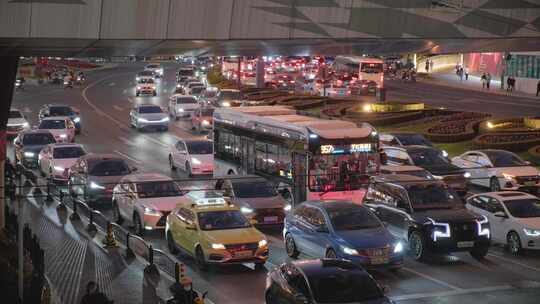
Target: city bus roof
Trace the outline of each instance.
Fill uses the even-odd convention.
[[[335,59],[335,61],[347,61],[353,63],[369,62],[374,63],[384,63],[383,59],[369,57],[357,56],[337,56]]]
[[[251,107],[219,108],[214,111],[214,121],[225,123],[248,129],[283,137],[291,138],[295,135],[296,139],[305,139],[312,133],[326,139],[355,138],[361,138],[368,137],[375,129],[370,124],[364,123],[359,126],[353,122],[340,120],[328,120],[296,114],[296,110],[283,106],[255,106]]]

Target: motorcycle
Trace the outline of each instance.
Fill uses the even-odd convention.
[[[64,89],[71,88],[69,89],[73,89],[73,82],[70,80],[64,80],[63,84]]]
[[[83,75],[78,75],[76,79],[76,84],[79,85],[85,84],[83,83],[86,81],[86,77]]]
[[[17,79],[15,82],[15,90],[18,91],[24,91],[24,81],[20,80],[22,79]]]

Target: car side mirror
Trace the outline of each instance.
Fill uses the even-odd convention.
[[[508,218],[508,217],[505,212],[501,211],[498,211],[493,214],[495,217],[502,218]]]

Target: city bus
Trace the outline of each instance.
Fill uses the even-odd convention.
[[[358,80],[359,84],[365,84],[369,85],[374,84],[378,88],[384,88],[384,62],[382,59],[356,56],[337,56],[332,65],[332,69],[338,73],[358,73]]]
[[[361,202],[370,176],[378,173],[380,168],[379,139],[377,131],[370,124],[364,123],[358,125],[352,122],[337,120],[327,120],[300,115],[293,109],[283,106],[255,106],[253,107],[217,108],[214,113],[214,172],[215,176],[257,174],[275,182],[282,194],[293,203],[307,200],[334,199],[344,199]]]

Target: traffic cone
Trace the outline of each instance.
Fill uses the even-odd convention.
[[[113,247],[118,247],[118,243],[114,235],[113,227],[111,223],[109,222],[107,225],[107,233],[105,237],[102,241],[106,248]]]

